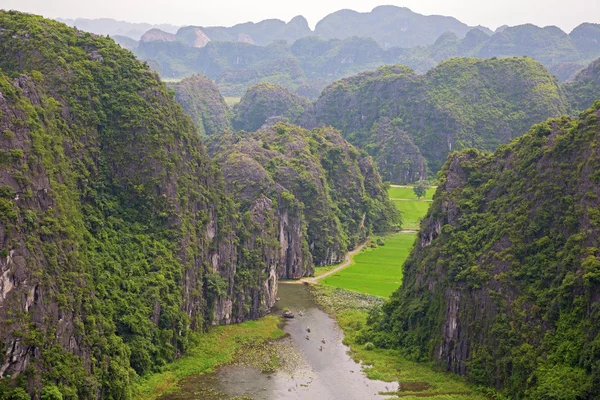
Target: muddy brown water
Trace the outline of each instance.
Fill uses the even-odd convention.
[[[279,315],[286,306],[295,314],[295,318],[285,320],[284,331],[290,335],[275,344],[281,356],[281,366],[275,373],[262,373],[256,368],[252,367],[231,365],[222,367],[213,373],[191,376],[184,379],[178,392],[160,397],[163,400],[186,400],[195,399],[216,400],[236,398],[241,399],[267,400],[292,399],[302,400],[371,399],[382,399],[390,397],[379,393],[389,392],[398,390],[398,384],[367,379],[361,365],[352,360],[348,354],[348,347],[342,343],[343,335],[335,320],[317,307],[308,289],[303,285],[280,283],[278,293],[281,300],[277,302],[272,312]],[[311,332],[307,333],[306,327],[310,327]],[[325,337],[325,345],[320,341]]]

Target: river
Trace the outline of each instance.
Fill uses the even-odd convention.
[[[164,400],[219,399],[240,398],[244,399],[265,400],[293,399],[297,400],[374,399],[382,399],[388,397],[380,394],[397,390],[398,384],[367,379],[360,364],[353,361],[347,353],[349,348],[342,343],[343,335],[335,320],[317,307],[307,287],[303,285],[280,283],[278,293],[280,299],[271,312],[280,314],[286,306],[295,314],[295,318],[286,320],[283,329],[289,335],[272,345],[278,347],[282,366],[272,373],[261,373],[257,368],[237,365],[224,366],[215,372],[186,378],[182,382],[180,391],[160,397]],[[310,334],[306,331],[310,326]],[[320,341],[325,338],[325,344]]]

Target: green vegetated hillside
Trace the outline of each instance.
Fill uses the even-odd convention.
[[[555,73],[561,82],[572,79],[576,73],[600,55],[600,48],[595,44],[600,38],[600,24],[584,23],[574,29],[571,33],[567,34],[555,26],[540,27],[530,24],[520,25],[497,30],[494,34],[489,35],[479,29],[474,29],[468,32],[465,37],[461,38],[450,32],[444,33],[432,45],[424,47],[415,47],[407,50],[398,61],[410,66],[419,71],[424,71],[449,58],[456,57],[471,57],[484,58],[499,57],[528,56],[537,60]]]
[[[212,80],[200,75],[195,75],[175,83],[167,83],[167,87],[175,92],[175,99],[182,107],[184,112],[191,117],[192,120],[202,138],[207,139],[211,136],[216,135],[231,129],[230,117],[230,111],[225,101],[218,88]]]
[[[494,154],[486,154],[473,149],[451,154],[440,175],[440,184],[428,214],[422,223],[415,248],[405,263],[403,285],[383,307],[383,313],[378,317],[372,316],[371,327],[361,332],[361,341],[373,341],[377,346],[398,348],[404,355],[417,360],[434,360],[446,369],[466,376],[473,382],[498,388],[508,396],[518,398],[596,398],[600,392],[600,263],[599,242],[600,212],[598,206],[600,191],[600,101],[576,120],[564,117],[537,124],[524,136],[500,147]]]
[[[374,231],[386,232],[399,222],[395,207],[388,197],[379,175],[370,158],[356,150],[333,129],[318,129],[310,131],[286,123],[279,123],[252,133],[234,133],[223,135],[212,150],[222,164],[224,178],[228,189],[241,204],[241,209],[254,213],[256,204],[263,208],[287,211],[279,213],[276,219],[281,230],[281,242],[290,243],[288,269],[295,270],[291,261],[300,259],[307,260],[311,257],[315,265],[333,264],[342,261],[348,249],[354,247]]]
[[[563,86],[570,103],[571,108],[574,113],[584,110],[597,100],[600,100],[600,59],[598,59],[578,74],[573,82],[568,83]]]
[[[272,213],[266,207],[277,203],[266,196],[253,203],[230,198],[220,168],[209,159],[196,128],[173,97],[185,104],[187,99],[201,133],[216,136],[227,124],[222,98],[209,82],[198,76],[182,82],[169,92],[156,73],[107,37],[98,37],[37,16],[0,11],[0,201],[0,399],[49,398],[131,398],[136,377],[159,369],[188,350],[192,331],[203,331],[212,325],[234,323],[263,316],[275,302],[278,278],[300,277],[312,273],[311,258],[298,258],[293,246],[319,260],[323,250],[332,258],[343,256],[349,245],[375,227],[393,223],[395,215],[374,166],[334,132],[335,145],[324,145],[323,166],[300,168],[305,157],[315,157],[311,151],[287,162],[298,169],[297,180],[288,185],[304,195],[304,209],[317,210],[322,204],[310,204],[312,193],[320,192],[327,218],[336,223],[340,231],[329,235],[329,226],[307,227],[308,238],[317,228],[324,238],[295,242],[292,231],[305,235],[303,228],[290,222],[301,207],[287,191]],[[332,177],[326,184],[323,178],[348,162],[357,183],[342,181],[357,193],[349,193]],[[313,170],[320,172],[310,180],[307,174]],[[290,179],[286,169],[280,179]],[[327,160],[338,160],[340,164],[327,164]],[[297,150],[289,148],[292,158]]]
[[[438,171],[451,151],[468,147],[491,150],[526,132],[531,125],[549,117],[567,114],[567,101],[555,78],[539,63],[528,57],[499,59],[452,59],[444,62],[424,75],[418,75],[412,69],[402,66],[387,66],[335,82],[324,91],[310,112],[301,119],[301,124],[307,126],[330,125],[339,129],[350,142],[368,151],[374,158],[384,177],[399,183],[412,182],[425,175],[425,161],[430,174]]]
[[[129,398],[134,377],[160,367],[187,350],[190,330],[201,330],[213,323],[228,323],[263,316],[274,302],[276,283],[276,264],[263,261],[280,252],[278,245],[254,247],[264,230],[259,221],[240,219],[233,203],[225,194],[221,173],[210,162],[193,126],[156,75],[111,40],[71,29],[60,23],[16,12],[0,12],[0,71],[0,133],[0,251],[2,255],[0,279],[0,366],[0,397],[17,398],[24,392],[7,390],[11,385],[26,388],[31,395],[39,396],[41,388],[51,391],[57,387],[67,398]]]
[[[292,93],[287,89],[278,85],[266,83],[262,83],[249,88],[241,99],[239,103],[235,105],[233,111],[234,115],[232,123],[235,130],[243,130],[251,132],[257,130],[270,118],[277,117],[288,122],[295,121],[303,114],[310,103],[309,100]]]
[[[244,42],[227,42],[209,41],[204,47],[195,47],[178,40],[176,35],[160,34],[150,31],[133,52],[145,61],[164,78],[182,77],[197,73],[203,74],[215,80],[223,94],[227,96],[240,96],[250,87],[258,83],[265,82],[282,85],[299,95],[315,99],[325,86],[337,79],[371,69],[388,62],[393,62],[395,53],[384,51],[373,39],[353,37],[343,40],[337,39],[325,40],[315,37],[306,37],[289,44],[284,41],[276,41],[266,46],[259,46]]]

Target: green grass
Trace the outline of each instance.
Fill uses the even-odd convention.
[[[394,203],[401,212],[402,222],[402,229],[411,230],[418,230],[419,228],[421,219],[426,215],[431,203],[430,201],[404,200],[393,200]]]
[[[224,98],[225,102],[229,107],[232,107],[241,101],[241,97],[231,97],[225,96]]]
[[[168,78],[162,77],[161,80],[166,83],[176,83],[180,82],[183,78]]]
[[[344,343],[351,348],[350,356],[356,361],[366,366],[365,372],[369,378],[390,382],[399,382],[402,389],[394,399],[408,399],[431,398],[437,400],[483,400],[487,398],[480,393],[480,388],[470,384],[462,377],[446,372],[440,371],[433,363],[408,361],[398,350],[376,348],[367,351],[364,344],[357,343],[358,334],[366,325],[367,316],[371,308],[381,305],[383,299],[328,286],[319,285],[312,287],[312,291],[318,304],[327,312],[335,317],[344,334]]]
[[[419,363],[407,360],[398,350],[376,348],[372,350],[366,350],[364,345],[356,344],[355,337],[359,330],[366,325],[367,312],[354,309],[347,308],[338,312],[336,316],[338,323],[344,332],[344,343],[350,346],[352,358],[356,361],[368,366],[365,370],[367,376],[371,379],[387,381],[398,381],[404,389],[399,392],[400,399],[414,399],[426,397],[438,400],[446,399],[461,400],[482,400],[486,397],[478,393],[476,388],[468,383],[462,378],[447,372],[438,371],[432,363]]]
[[[340,265],[341,264],[333,264],[335,265],[331,265],[316,267],[314,267],[314,276],[317,277],[318,277],[334,269]]]
[[[412,187],[407,186],[405,187],[390,187],[388,191],[390,199],[411,199],[418,200],[414,192]],[[428,191],[427,189],[426,196],[422,199],[427,200],[431,200],[435,192],[435,188],[431,187]]]
[[[234,356],[242,346],[278,339],[284,336],[284,332],[279,328],[280,318],[271,314],[256,321],[248,321],[240,324],[214,327],[207,334],[196,334],[194,344],[183,357],[165,366],[162,372],[141,377],[136,389],[137,393],[136,398],[140,400],[154,399],[165,393],[171,392],[177,389],[177,384],[180,379],[187,376],[208,372],[212,372],[214,367],[233,361]]]
[[[421,219],[425,216],[431,204],[431,200],[436,189],[433,187],[426,192],[426,196],[419,200],[414,193],[412,186],[404,186],[402,187],[390,187],[388,191],[390,197],[397,207],[401,212],[402,220],[402,228],[408,230],[418,230],[419,228]]]
[[[352,264],[348,267],[320,281],[323,284],[384,297],[388,296],[401,285],[403,263],[410,251],[416,237],[415,233],[396,233],[383,237],[386,245],[375,248],[366,247],[361,252],[354,256]]]

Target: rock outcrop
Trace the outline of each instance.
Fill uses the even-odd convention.
[[[484,59],[454,59],[444,62],[424,75],[419,75],[409,68],[402,66],[385,66],[376,71],[361,74],[338,81],[328,87],[305,116],[300,119],[301,124],[308,127],[319,126],[332,126],[340,130],[349,141],[358,146],[376,145],[378,130],[373,127],[382,117],[393,121],[395,128],[406,131],[425,159],[431,175],[439,171],[449,153],[467,147],[491,150],[525,133],[531,125],[551,117],[565,114],[568,109],[568,103],[555,78],[540,64],[530,58]],[[374,156],[381,166],[381,157],[374,151]]]
[[[600,334],[600,255],[598,251],[600,219],[598,208],[600,151],[600,101],[575,120],[564,117],[535,125],[530,132],[490,155],[472,149],[452,154],[442,170],[440,183],[429,212],[422,222],[417,243],[405,264],[403,285],[384,306],[383,316],[363,338],[384,346],[394,346],[413,359],[434,360],[445,369],[466,376],[474,383],[496,387],[509,397],[550,398],[560,393],[572,398],[593,398],[600,393],[600,362],[597,351]]]
[[[268,204],[255,204],[244,219],[226,192],[221,172],[213,166],[190,119],[184,115],[156,74],[108,38],[94,36],[33,15],[0,11],[0,164],[0,398],[15,398],[17,385],[38,399],[41,386],[53,385],[70,398],[129,398],[136,374],[145,374],[174,359],[187,349],[191,332],[216,324],[234,323],[266,314],[275,301],[280,245],[272,240],[280,231],[268,217]]]
[[[210,40],[210,39],[202,29],[198,27],[189,26],[187,27],[183,27],[178,30],[176,34],[177,40],[181,41],[187,45],[193,48],[202,48],[206,46]]]
[[[372,231],[384,231],[396,222],[397,211],[387,197],[387,193],[371,160],[343,139],[337,131],[331,129],[305,130],[298,127],[280,122],[253,133],[223,135],[212,150],[223,165],[224,177],[228,190],[241,204],[241,210],[251,210],[257,203],[271,202],[274,215],[273,221],[278,221],[279,231],[277,238],[280,244],[281,259],[279,277],[290,278],[306,275],[312,271],[311,258],[315,265],[333,264],[342,261],[347,251],[355,246]]]

